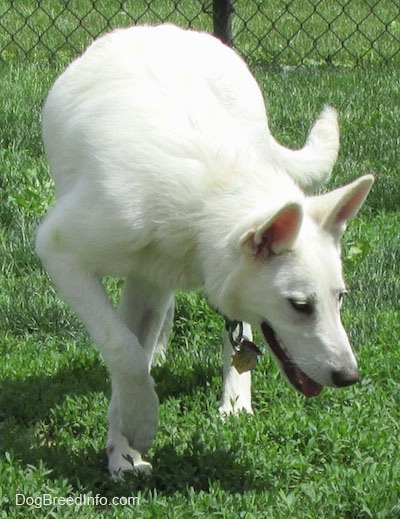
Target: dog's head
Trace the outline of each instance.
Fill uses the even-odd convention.
[[[240,242],[242,261],[241,270],[242,290],[236,284],[234,316],[259,326],[266,340],[291,383],[306,396],[316,396],[324,386],[342,387],[358,381],[358,368],[346,333],[341,322],[340,313],[342,298],[346,291],[342,275],[340,256],[340,238],[345,229],[347,221],[355,215],[364,201],[373,183],[373,175],[366,175],[346,186],[322,195],[306,198],[304,203],[295,202],[286,204],[262,223],[256,224],[241,236]]]

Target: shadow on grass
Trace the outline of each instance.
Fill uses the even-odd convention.
[[[186,496],[189,489],[207,492],[214,482],[218,482],[221,488],[232,493],[243,493],[250,489],[256,490],[261,482],[254,480],[252,475],[254,471],[250,462],[245,462],[240,456],[243,446],[237,444],[228,448],[223,445],[216,447],[210,447],[205,444],[196,432],[193,433],[191,445],[178,455],[171,444],[162,447],[154,453],[152,461],[154,465],[154,474],[152,479],[149,483],[160,492],[167,496],[179,492]]]
[[[167,362],[152,369],[152,375],[156,384],[156,390],[161,404],[169,398],[173,397],[178,398],[184,396],[190,395],[198,391],[199,388],[206,388],[211,382],[213,378],[220,375],[222,381],[222,367],[212,365],[208,365],[203,362],[195,363],[185,373],[179,372],[172,366]]]
[[[67,395],[85,395],[94,391],[99,391],[109,392],[108,375],[104,366],[97,362],[86,363],[85,365],[61,369],[56,374],[31,376],[21,379],[7,379],[0,382],[0,420],[5,421],[8,417],[20,424],[27,424],[40,421],[46,417],[50,408],[63,402]]]
[[[191,444],[183,452],[177,453],[171,443],[154,449],[151,456],[155,474],[150,479],[129,476],[125,483],[115,483],[108,476],[105,449],[87,448],[81,451],[58,445],[50,439],[41,446],[36,447],[35,429],[38,422],[48,420],[50,410],[58,404],[62,404],[66,396],[85,395],[95,392],[109,393],[109,378],[105,368],[98,362],[60,371],[54,375],[29,377],[22,380],[3,380],[0,385],[1,452],[12,451],[23,468],[29,464],[38,467],[42,462],[51,470],[50,479],[66,479],[76,491],[99,493],[105,496],[130,495],[136,491],[156,491],[165,495],[171,495],[177,492],[186,494],[190,488],[199,491],[209,489],[211,483],[217,480],[222,488],[235,492],[241,492],[256,485],[249,474],[253,471],[236,455],[240,450],[240,444],[228,449],[224,446],[211,448],[205,444],[194,429]],[[154,370],[161,401],[170,396],[188,395],[210,380],[217,369],[201,365],[194,365],[190,375],[179,379],[165,365]],[[98,418],[104,422],[104,444],[105,442],[105,408],[104,415]]]

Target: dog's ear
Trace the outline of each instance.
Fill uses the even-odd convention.
[[[374,181],[374,176],[369,174],[361,177],[353,182],[345,186],[322,195],[312,197],[308,199],[308,212],[319,225],[323,229],[331,233],[336,239],[340,239],[346,227],[347,221],[355,216],[365,200],[371,188]]]
[[[303,210],[300,204],[293,202],[285,205],[265,222],[253,230],[248,231],[241,237],[240,242],[241,246],[254,257],[266,257],[271,254],[280,254],[290,249],[298,234],[300,229],[303,217]]]

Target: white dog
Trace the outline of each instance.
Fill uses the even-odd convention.
[[[260,328],[290,382],[307,397],[317,395],[324,385],[338,387],[358,381],[357,364],[340,319],[340,304],[345,288],[341,272],[339,241],[348,219],[356,215],[374,180],[369,174],[342,188],[319,196],[305,196],[327,180],[337,157],[339,139],[336,112],[326,107],[313,127],[304,148],[295,152],[278,144],[270,134],[262,94],[242,58],[212,36],[166,25],[117,30],[95,41],[54,83],[43,109],[43,140],[56,186],[56,202],[37,232],[37,254],[64,297],[81,319],[104,358],[112,378],[112,398],[108,414],[109,428],[107,447],[111,474],[128,470],[149,472],[151,466],[140,457],[150,446],[157,427],[158,401],[150,371],[154,351],[170,330],[174,291],[202,287],[209,303],[229,319],[245,322],[243,336],[251,341],[251,326]],[[250,372],[241,373],[232,363],[232,355],[237,355],[225,331],[222,413],[251,411]],[[113,307],[100,281],[105,274],[126,277],[118,313]]]

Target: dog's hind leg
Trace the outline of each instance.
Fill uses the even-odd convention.
[[[119,308],[119,313],[123,321],[133,333],[137,336],[149,359],[149,368],[151,365],[155,351],[159,346],[160,341],[166,344],[172,328],[174,308],[174,300],[173,293],[158,286],[148,281],[131,276],[126,279],[121,297]]]
[[[173,298],[170,291],[165,291],[152,283],[130,276],[125,282],[119,308],[119,313],[123,321],[139,340],[146,354],[148,361],[147,369],[150,370],[154,352],[158,344],[160,333],[164,334],[164,329],[171,320],[171,305],[173,313]],[[123,414],[126,410],[125,406],[120,404],[120,393],[113,383],[113,391],[108,413],[109,428],[107,440],[107,451],[109,459],[109,471],[115,477],[119,477],[125,471],[138,471],[148,474],[151,470],[151,465],[142,460],[140,452],[135,449],[135,445],[130,445],[127,438],[122,434],[119,424],[125,420]],[[132,394],[140,394],[141,390],[140,384],[135,388],[135,382],[126,387],[127,399],[132,398]],[[143,406],[148,405],[143,400]]]
[[[252,414],[251,399],[251,372],[249,371],[240,374],[232,364],[232,356],[234,352],[229,336],[228,331],[224,329],[223,334],[223,387],[222,396],[219,409],[221,416],[232,414],[236,414],[241,411],[245,411]],[[252,342],[252,333],[250,325],[243,323],[243,336]]]
[[[157,365],[161,363],[165,360],[167,348],[174,321],[175,299],[172,297],[169,304],[165,317],[164,321],[161,328],[157,342],[153,355],[153,365]]]

